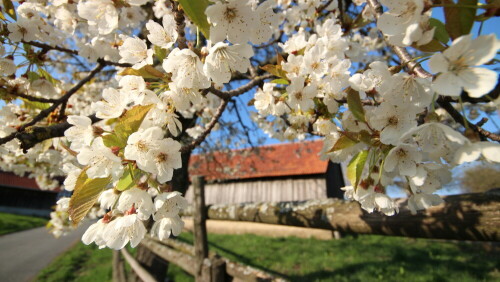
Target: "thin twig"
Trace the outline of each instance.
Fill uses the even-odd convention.
[[[203,142],[215,126],[222,115],[227,106],[229,101],[224,99],[221,102],[221,103],[217,109],[215,114],[205,128],[201,135],[199,136],[189,144],[188,145],[184,145],[180,150],[181,153],[185,153],[190,151],[192,150]]]
[[[274,75],[270,74],[266,74],[255,78],[251,80],[246,84],[242,86],[232,90],[226,91],[222,91],[212,87],[211,87],[207,90],[220,98],[224,100],[228,100],[232,98],[240,95],[250,90],[265,80],[274,77]]]
[[[54,103],[58,102],[58,99],[51,99],[39,97],[37,97],[21,93],[8,92],[8,95],[19,97],[25,99],[29,101],[35,102],[48,103]]]

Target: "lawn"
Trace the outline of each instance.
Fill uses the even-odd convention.
[[[72,248],[57,258],[46,268],[40,272],[36,280],[37,281],[52,281],[56,282],[61,281],[78,281],[82,282],[86,281],[90,282],[99,281],[112,281],[112,270],[111,266],[112,258],[112,251],[109,249],[98,249],[96,245],[87,246],[80,242]]]
[[[250,265],[284,277],[294,281],[372,281],[376,280],[387,281],[500,281],[500,251],[484,250],[483,246],[476,244],[440,242],[428,240],[365,235],[356,237],[349,236],[339,240],[323,241],[314,239],[288,238],[271,238],[253,235],[224,235],[210,234],[209,239],[209,248],[230,259]],[[111,251],[86,247],[80,243],[41,273],[40,281],[65,281],[69,280],[80,281],[111,280]],[[177,282],[194,280],[177,267],[171,266],[169,270],[169,277]],[[192,235],[184,232],[179,239],[188,242],[192,242]]]
[[[0,235],[16,232],[29,229],[38,227],[43,226],[47,223],[47,219],[36,217],[17,215],[5,213],[0,213]]]

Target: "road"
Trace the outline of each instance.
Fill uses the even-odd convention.
[[[40,271],[59,255],[68,249],[80,240],[89,223],[84,226],[81,226],[75,231],[69,235],[56,239],[43,227],[23,231],[0,236],[0,281],[5,282],[15,282],[32,281]]]

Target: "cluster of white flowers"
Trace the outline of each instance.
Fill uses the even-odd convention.
[[[431,22],[432,4],[424,0],[380,0],[386,9],[379,14],[362,0],[354,2],[358,17],[352,20],[337,1],[317,0],[215,0],[190,23],[188,14],[180,26],[180,13],[189,13],[189,9],[174,9],[178,4],[165,1],[133,0],[28,0],[15,3],[17,19],[2,19],[2,41],[7,43],[0,47],[0,99],[10,102],[0,109],[0,138],[8,137],[33,117],[41,113],[87,75],[93,64],[106,62],[106,79],[92,79],[41,122],[48,125],[66,120],[71,125],[62,138],[48,139],[23,152],[21,142],[15,138],[0,145],[0,169],[35,178],[40,187],[51,189],[59,185],[57,178],[65,176],[64,189],[75,192],[71,204],[68,197],[59,201],[50,223],[53,233],[59,237],[73,228],[69,219],[80,222],[79,197],[82,189],[94,193],[97,204],[87,212],[90,217],[103,217],[88,229],[83,238],[84,243],[117,249],[123,248],[128,242],[135,247],[147,233],[145,221],[153,219],[151,234],[163,239],[180,233],[183,225],[178,213],[188,204],[179,192],[166,192],[175,170],[181,168],[182,139],[186,133],[193,138],[203,137],[205,128],[228,97],[217,93],[236,78],[256,79],[262,69],[274,75],[274,79],[261,80],[252,102],[256,111],[251,113],[253,119],[269,136],[282,140],[304,139],[311,134],[322,136],[325,143],[320,157],[336,162],[349,161],[356,172],[345,189],[347,198],[358,201],[365,210],[394,215],[400,208],[386,193],[386,187],[401,179],[409,196],[408,207],[413,213],[443,202],[435,192],[451,180],[450,169],[460,164],[480,159],[490,162],[500,162],[500,144],[465,137],[451,120],[446,124],[440,122],[443,110],[435,108],[438,97],[452,100],[462,95],[483,99],[497,85],[498,73],[484,65],[494,63],[500,44],[494,34],[474,37],[470,33],[453,37],[449,46],[443,40],[444,27]],[[433,74],[419,76],[413,65],[414,61],[395,66],[388,47],[438,48],[421,56],[430,58],[429,66]],[[500,100],[480,104],[478,111],[492,113],[500,109]],[[184,128],[183,120],[198,118],[198,122],[190,128]],[[207,26],[196,26],[198,20],[204,16]],[[277,54],[277,63],[269,59]]]
[[[133,188],[123,192],[119,195],[111,190],[107,190],[101,194],[99,200],[102,208],[108,208],[112,205],[116,204],[116,208],[95,223],[90,226],[82,237],[82,241],[86,244],[96,243],[100,248],[107,247],[114,249],[121,249],[129,242],[132,247],[137,246],[147,233],[143,221],[147,220],[152,216],[155,221],[151,231],[152,235],[162,239],[168,238],[171,234],[175,236],[179,235],[184,224],[178,215],[179,211],[187,207],[187,201],[183,198],[179,192],[168,192],[157,195],[153,202],[151,194],[144,190],[137,188]]]

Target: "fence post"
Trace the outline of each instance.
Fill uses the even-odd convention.
[[[211,280],[210,269],[203,261],[208,257],[208,246],[207,241],[206,220],[207,216],[206,212],[204,190],[205,180],[203,176],[195,176],[193,179],[194,205],[194,244],[195,250],[196,272],[196,276],[195,274],[196,281],[204,281]]]
[[[124,266],[124,262],[119,251],[114,250],[113,253],[113,271],[112,275],[113,279],[113,282],[125,282],[126,280],[126,276]]]

